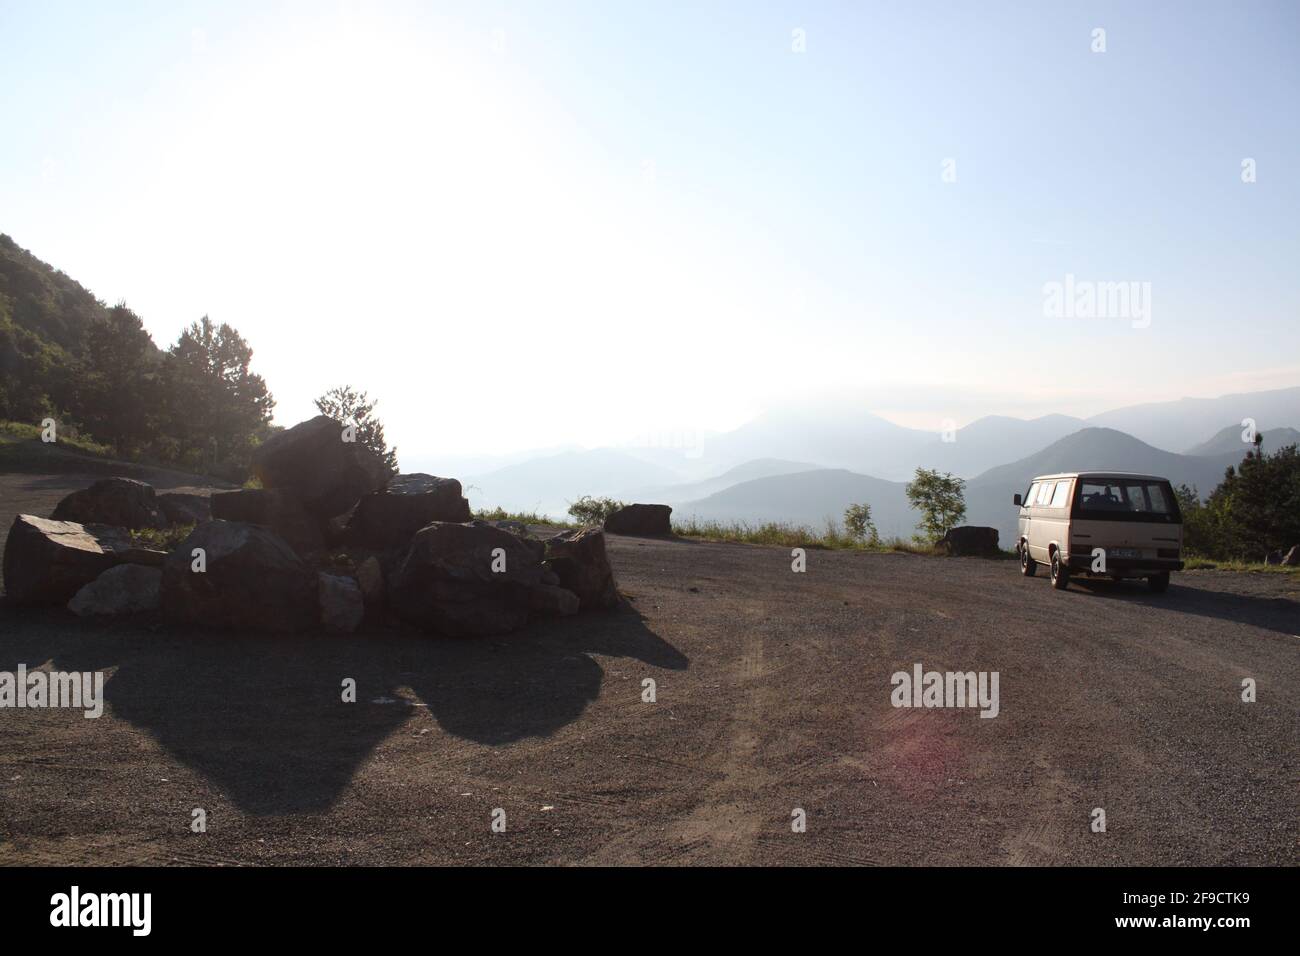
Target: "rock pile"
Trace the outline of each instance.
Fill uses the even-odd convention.
[[[255,452],[253,470],[263,487],[211,495],[157,494],[148,484],[123,478],[107,478],[62,500],[53,519],[21,514],[15,521],[5,549],[3,572],[8,601],[18,605],[66,604],[78,615],[92,617],[159,611],[168,619],[202,628],[292,632],[312,630],[352,632],[365,620],[393,619],[445,636],[468,637],[508,633],[538,616],[561,617],[618,604],[619,598],[600,527],[539,539],[518,523],[474,521],[458,480],[422,474],[388,476],[380,458],[348,438],[344,427],[322,415],[273,436]],[[188,534],[170,553],[136,546],[132,531],[192,527]],[[631,526],[659,529],[658,516],[632,510]],[[636,505],[626,510],[664,507]]]

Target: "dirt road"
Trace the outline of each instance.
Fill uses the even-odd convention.
[[[538,626],[506,639],[450,642],[394,628],[348,637],[276,638],[176,631],[158,623],[88,625],[61,611],[22,613],[0,607],[0,672],[26,665],[106,672],[107,712],[95,721],[69,711],[0,710],[0,863],[277,864],[281,863],[1236,864],[1297,863],[1300,683],[1300,585],[1295,578],[1204,572],[1178,574],[1167,595],[1153,596],[1137,585],[1052,590],[1044,577],[1022,579],[1014,562],[810,551],[806,573],[793,573],[787,549],[611,537],[611,558],[628,603],[622,610]],[[986,720],[974,709],[905,709],[891,706],[891,675],[920,663],[927,670],[999,672],[999,715]],[[1243,678],[1256,680],[1258,701],[1241,701]],[[358,702],[340,700],[346,678],[357,681]],[[1105,810],[1105,833],[1090,830],[1095,807]],[[190,830],[196,808],[206,812],[206,833]],[[0,478],[9,493],[35,476]],[[806,832],[791,831],[796,808],[806,815]],[[646,679],[655,681],[656,702],[641,700]],[[505,833],[491,830],[497,809],[504,811]]]

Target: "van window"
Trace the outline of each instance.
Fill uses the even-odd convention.
[[[1065,508],[1068,502],[1068,494],[1070,486],[1069,480],[1057,482],[1049,507],[1056,508]]]
[[[1023,507],[1032,507],[1034,503],[1039,486],[1038,482],[1032,482],[1030,487],[1023,497]]]
[[[1054,482],[1049,481],[1041,483],[1035,503],[1037,507],[1048,507],[1054,487]]]
[[[1075,511],[1079,516],[1094,520],[1149,521],[1181,523],[1181,516],[1169,482],[1119,478],[1081,479],[1075,498]]]

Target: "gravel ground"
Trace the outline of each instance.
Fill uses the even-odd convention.
[[[64,611],[0,610],[0,672],[27,665],[106,672],[107,709],[97,721],[69,711],[0,709],[0,864],[315,864],[1295,864],[1299,856],[1300,581],[1293,577],[1208,571],[1177,574],[1168,593],[1156,596],[1135,584],[1051,588],[1044,576],[1024,580],[1014,562],[809,551],[807,573],[792,574],[788,549],[611,537],[609,553],[627,602],[620,610],[538,625],[508,638],[457,642],[384,627],[353,636],[270,637],[179,631],[154,620],[87,625]],[[998,671],[1000,714],[983,720],[976,710],[893,708],[891,675],[919,663],[928,671]],[[70,476],[0,475],[0,519],[6,528],[19,507],[48,512]],[[1257,681],[1258,702],[1240,701],[1246,677]],[[340,700],[346,678],[357,681],[357,703]],[[206,811],[207,832],[190,830],[195,808]],[[1097,807],[1105,809],[1106,832],[1089,829]],[[794,809],[804,810],[807,832],[792,832]],[[645,679],[655,680],[656,703],[642,702]],[[505,833],[491,830],[496,809],[504,811]]]

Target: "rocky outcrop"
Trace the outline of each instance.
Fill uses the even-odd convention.
[[[113,477],[96,481],[87,488],[71,493],[59,502],[52,515],[55,520],[76,522],[80,524],[99,524],[134,529],[160,529],[167,526],[167,520],[157,502],[154,489],[148,483],[121,477]]]
[[[629,504],[611,513],[604,522],[604,530],[612,534],[649,536],[671,534],[671,507],[666,504]]]
[[[321,624],[326,631],[337,633],[351,633],[359,627],[364,617],[365,609],[362,592],[356,580],[350,577],[322,572],[318,576],[318,600]]]
[[[165,493],[157,496],[157,502],[168,524],[172,526],[179,526],[202,523],[212,518],[209,496],[185,493]]]
[[[322,414],[273,436],[256,449],[252,463],[253,471],[265,489],[291,492],[307,511],[319,519],[326,520],[347,511],[364,496],[384,486],[389,476],[381,458],[358,442],[344,440],[347,436],[344,426]]]
[[[80,589],[68,603],[69,610],[81,617],[117,616],[152,611],[159,608],[162,571],[157,568],[131,564],[122,564],[106,570],[91,582]]]
[[[488,525],[435,522],[418,531],[389,581],[389,603],[394,614],[404,621],[448,636],[480,636],[506,633],[525,625],[532,605],[531,592],[544,584],[544,572],[536,550],[520,538]]]
[[[211,513],[213,518],[254,524],[267,528],[286,541],[296,550],[303,553],[322,548],[325,542],[320,522],[308,512],[291,492],[281,490],[245,489],[213,494],[211,498]]]
[[[80,589],[114,566],[124,563],[150,560],[150,553],[134,548],[129,535],[124,529],[49,519],[19,514],[15,519],[7,538],[3,563],[3,572],[7,601],[19,605],[66,604]]]
[[[471,521],[471,512],[459,481],[420,473],[394,476],[385,487],[361,498],[348,520],[345,537],[349,543],[374,548],[400,547],[406,545],[417,531],[434,521],[459,523]]]
[[[365,605],[369,608],[381,608],[386,602],[385,578],[381,563],[376,556],[372,555],[363,560],[357,567],[357,580]]]
[[[604,534],[598,527],[565,532],[546,540],[546,566],[555,573],[561,586],[577,595],[582,609],[610,607],[618,603],[619,597],[616,583],[606,555]]]
[[[163,611],[173,620],[209,627],[283,632],[305,630],[318,624],[317,575],[285,541],[267,529],[253,524],[214,520],[198,526],[168,558],[163,569],[161,600]],[[194,549],[202,549],[203,570],[195,569]]]
[[[950,529],[938,543],[937,548],[952,556],[997,556],[999,552],[998,543],[999,534],[996,528],[976,526],[963,526]]]

